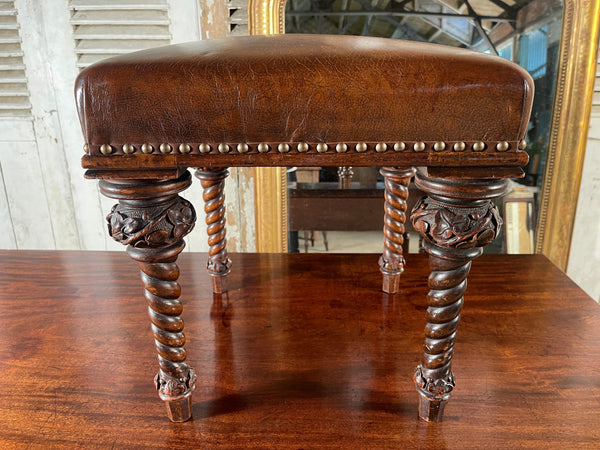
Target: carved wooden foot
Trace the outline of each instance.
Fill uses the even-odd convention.
[[[206,214],[206,219],[209,249],[209,259],[207,263],[207,269],[212,280],[213,292],[219,294],[227,291],[227,275],[230,271],[231,261],[227,256],[226,241],[226,225],[224,201],[224,192],[225,179],[229,173],[227,169],[198,169],[195,174],[200,181],[203,188],[204,209]]]
[[[404,242],[408,189],[411,179],[414,175],[415,169],[401,169],[386,167],[379,171],[385,178],[384,229],[384,249],[379,261],[380,269],[383,275],[383,282],[382,291],[392,294],[398,292],[400,277],[405,265],[402,246]]]
[[[471,261],[482,253],[482,247],[490,243],[497,235],[502,224],[497,208],[489,199],[503,194],[507,184],[506,180],[483,180],[455,181],[427,178],[418,172],[415,181],[416,186],[428,194],[414,208],[411,217],[415,230],[423,237],[425,250],[430,254],[431,273],[429,280],[428,306],[424,350],[420,365],[416,369],[414,380],[420,396],[419,415],[424,421],[441,422],[445,405],[455,384],[451,366],[455,339],[467,283],[467,278],[471,265]]]
[[[159,362],[159,372],[155,378],[155,384],[161,399],[166,402],[169,419],[175,422],[182,422],[191,418],[191,396],[195,386],[195,372],[186,362],[184,326],[181,316],[183,307],[179,298],[181,289],[178,283],[179,270],[175,260],[186,244],[181,239],[193,229],[196,217],[193,205],[177,195],[191,184],[190,174],[186,171],[179,179],[164,181],[128,180],[100,181],[100,187],[103,195],[120,200],[107,217],[109,233],[113,239],[126,245],[128,254],[137,261],[140,268]]]

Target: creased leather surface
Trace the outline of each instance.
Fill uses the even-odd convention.
[[[426,141],[518,141],[524,137],[533,95],[533,82],[525,70],[502,58],[449,47],[387,39],[344,36],[282,35],[243,37],[175,45],[115,57],[93,65],[82,72],[76,81],[76,101],[86,141],[91,145],[157,142],[321,142],[421,140]]]

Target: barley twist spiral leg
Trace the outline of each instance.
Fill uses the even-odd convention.
[[[225,180],[229,172],[225,169],[198,169],[195,176],[200,180],[203,190],[204,209],[206,214],[206,219],[209,249],[209,258],[207,264],[207,270],[212,279],[213,293],[223,293],[227,291],[227,287],[226,283],[227,275],[230,271],[231,261],[227,256],[226,242],[226,229],[224,188]]]
[[[136,248],[132,246],[128,246],[128,254],[138,262],[145,291],[152,331],[158,356],[159,366],[159,372],[155,378],[155,385],[161,399],[167,402],[167,408],[170,419],[175,422],[182,422],[191,417],[191,395],[195,388],[196,373],[186,362],[185,337],[183,332],[184,324],[182,317],[183,306],[179,298],[182,289],[177,281],[179,276],[179,269],[175,261],[185,245],[182,240],[168,247],[157,249]]]
[[[169,418],[176,422],[182,422],[191,418],[191,396],[195,386],[195,375],[193,369],[186,363],[185,338],[183,333],[182,304],[179,298],[181,289],[178,283],[179,270],[175,261],[185,245],[183,237],[193,229],[197,217],[190,202],[177,195],[191,184],[191,175],[185,170],[179,178],[161,181],[149,180],[101,180],[100,189],[104,195],[119,200],[107,217],[109,234],[113,239],[127,246],[127,252],[139,265],[144,286],[152,330],[158,355],[159,369],[155,382],[160,398],[166,402]]]
[[[399,288],[400,276],[404,269],[403,245],[405,229],[408,189],[411,179],[415,173],[415,169],[402,170],[394,168],[383,168],[379,171],[384,177],[385,181],[384,208],[384,249],[379,261],[380,269],[383,275],[383,281],[382,290],[387,293],[396,293]]]
[[[429,280],[428,306],[426,317],[424,352],[421,361],[415,372],[414,380],[419,394],[419,416],[426,421],[441,421],[446,403],[455,384],[451,368],[455,340],[471,261],[482,253],[482,248],[496,237],[502,224],[498,210],[489,199],[505,193],[507,184],[505,180],[461,180],[431,179],[418,172],[415,181],[416,186],[428,194],[414,206],[411,216],[413,226],[423,239],[423,246],[430,256],[431,273]]]
[[[429,421],[438,421],[442,418],[445,405],[455,384],[454,376],[451,370],[451,360],[453,355],[454,345],[467,283],[467,278],[471,265],[471,261],[482,253],[482,248],[476,248],[458,251],[450,251],[438,247],[426,241],[424,247],[430,254],[430,261],[431,273],[429,279],[429,292],[427,296],[428,308],[426,314],[426,319],[424,351],[421,361],[415,372],[415,383],[420,394],[420,404],[419,413],[422,418]]]

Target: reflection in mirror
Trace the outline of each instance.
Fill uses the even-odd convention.
[[[488,253],[534,253],[536,215],[539,209],[539,198],[548,148],[554,93],[556,83],[562,15],[561,0],[377,0],[373,2],[364,0],[287,0],[285,16],[286,33],[333,34],[360,35],[412,40],[466,48],[496,55],[514,61],[529,71],[535,81],[535,100],[527,135],[529,159],[525,178],[512,181],[512,190],[498,203],[506,222],[502,234],[484,250]],[[383,208],[383,184],[377,168],[323,168],[288,170],[288,251],[379,252],[382,246]],[[405,252],[418,252],[420,247],[417,236],[408,221]],[[408,202],[409,210],[421,194],[412,187]]]

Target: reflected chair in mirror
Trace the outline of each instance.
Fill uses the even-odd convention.
[[[280,35],[244,37],[183,44],[142,51],[105,60],[84,70],[76,81],[76,101],[85,139],[83,162],[87,178],[100,179],[101,193],[118,201],[108,216],[110,236],[124,245],[141,270],[159,362],[156,384],[160,397],[167,402],[170,420],[183,421],[191,417],[191,395],[195,385],[194,370],[187,364],[176,259],[184,246],[183,237],[192,230],[196,217],[193,204],[177,195],[193,182],[187,168],[195,168],[203,188],[209,246],[208,270],[216,293],[225,291],[230,264],[226,249],[223,189],[228,167],[269,166],[302,167],[380,167],[385,180],[384,250],[380,260],[384,292],[397,293],[404,262],[402,254],[407,188],[415,172],[415,185],[427,194],[412,211],[412,224],[422,237],[431,265],[423,356],[414,377],[420,400],[420,418],[439,422],[455,381],[450,366],[470,264],[496,236],[503,221],[491,200],[505,193],[508,178],[521,176],[528,158],[522,147],[533,96],[533,81],[522,68],[500,58],[456,48],[376,38],[341,36]]]

